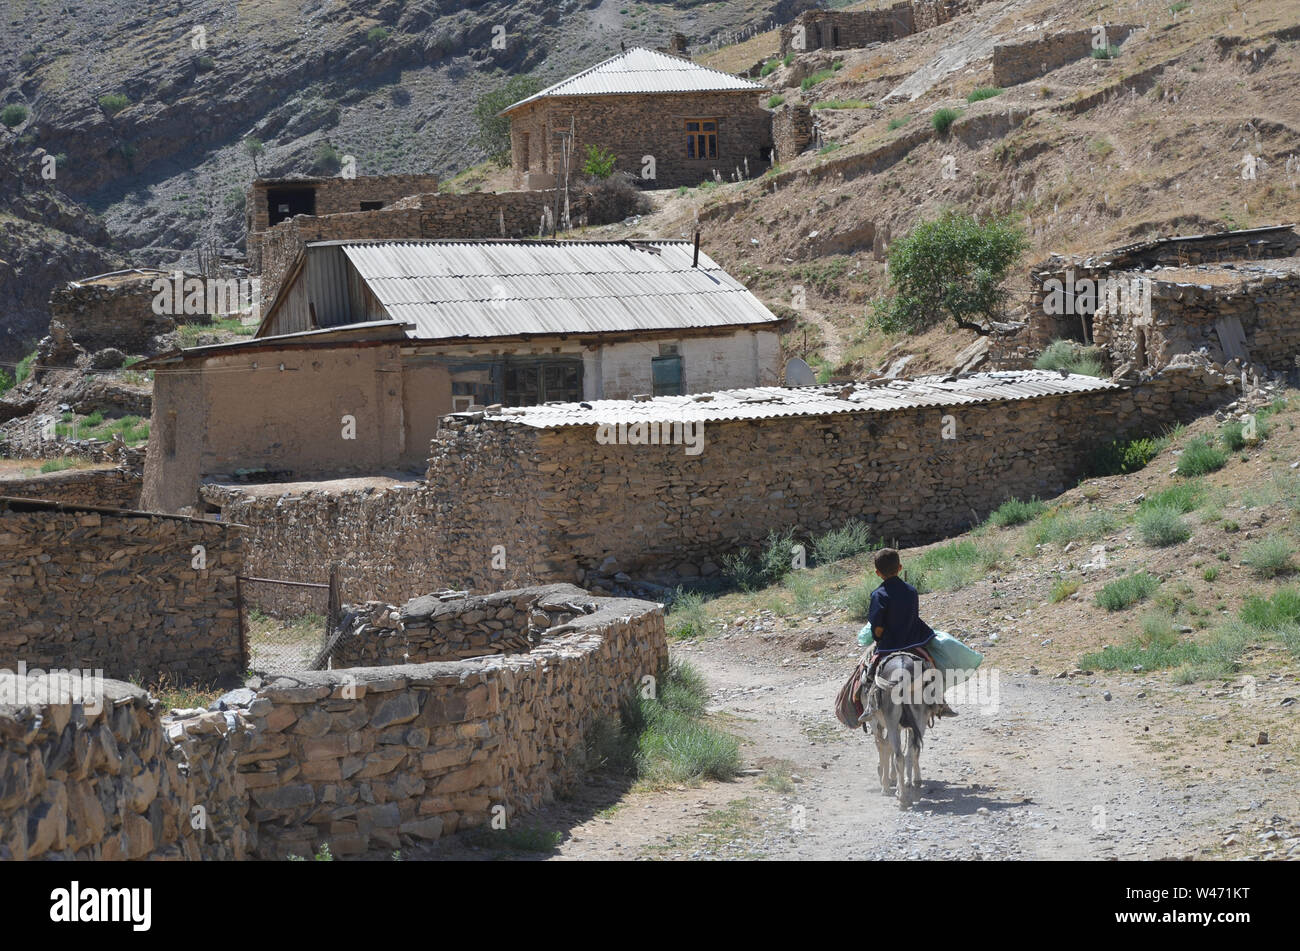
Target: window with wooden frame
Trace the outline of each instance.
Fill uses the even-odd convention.
[[[718,157],[717,128],[717,119],[710,119],[699,118],[685,120],[687,155],[687,159],[713,159]]]

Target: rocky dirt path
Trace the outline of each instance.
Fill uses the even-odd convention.
[[[1152,859],[1203,856],[1230,835],[1253,840],[1259,827],[1277,826],[1279,854],[1300,857],[1300,838],[1287,813],[1291,787],[1281,796],[1260,777],[1200,769],[1197,749],[1163,757],[1162,737],[1201,712],[1180,709],[1176,688],[1141,681],[1107,681],[999,671],[997,709],[960,706],[963,715],[942,722],[927,734],[922,761],[923,797],[908,811],[878,791],[875,747],[864,734],[842,728],[830,713],[833,697],[852,664],[856,649],[842,641],[812,655],[762,656],[762,639],[737,635],[675,647],[675,653],[697,667],[710,681],[713,712],[719,725],[740,737],[747,774],[732,782],[654,791],[629,791],[617,781],[601,777],[529,820],[564,836],[557,849],[542,854],[510,854],[509,858],[590,859]],[[466,845],[441,850],[443,857],[501,859],[501,853]]]

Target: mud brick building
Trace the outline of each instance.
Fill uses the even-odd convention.
[[[248,258],[255,272],[260,270],[260,255],[264,232],[278,224],[298,216],[322,216],[358,212],[377,211],[391,206],[404,197],[438,192],[439,182],[437,175],[405,175],[346,177],[299,177],[254,180],[247,190],[245,209]]]
[[[511,119],[512,162],[517,188],[552,188],[564,175],[566,149],[570,174],[581,169],[588,145],[615,153],[617,170],[631,174],[643,187],[662,188],[697,185],[717,174],[730,177],[737,171],[751,177],[764,173],[771,164],[771,115],[758,101],[767,88],[749,80],[698,65],[683,56],[634,47],[583,72],[562,81],[502,111]]]

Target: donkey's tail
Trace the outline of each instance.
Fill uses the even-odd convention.
[[[915,706],[908,704],[904,704],[901,711],[900,726],[904,753],[908,750],[911,744],[915,743],[916,748],[919,752],[923,747],[922,732],[917,723],[914,716]]]

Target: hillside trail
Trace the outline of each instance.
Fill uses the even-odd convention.
[[[554,859],[1145,859],[1189,857],[1195,848],[1215,842],[1241,813],[1263,810],[1270,800],[1253,784],[1179,775],[1137,743],[1146,729],[1162,729],[1139,683],[1110,683],[1108,701],[1102,689],[1073,680],[999,670],[997,706],[957,705],[961,716],[940,722],[926,733],[921,761],[923,792],[919,802],[905,811],[878,789],[875,745],[866,734],[841,727],[832,714],[833,699],[857,655],[850,646],[785,660],[757,657],[753,646],[722,638],[673,649],[706,676],[711,689],[710,711],[723,729],[739,737],[746,774],[731,782],[643,791],[590,785],[530,819],[563,833],[559,846],[543,857]],[[454,858],[491,858],[490,850],[469,849]]]

